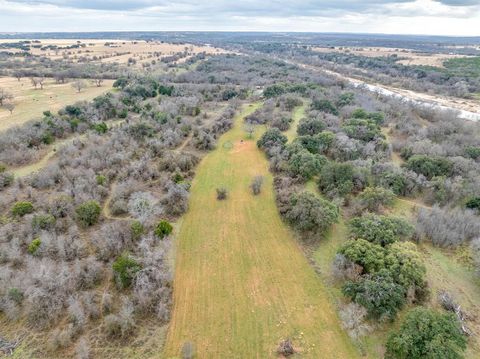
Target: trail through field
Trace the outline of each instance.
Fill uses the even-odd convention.
[[[47,166],[50,161],[54,156],[57,152],[58,148],[65,146],[71,143],[76,140],[81,140],[85,138],[87,134],[82,134],[84,135],[70,137],[62,140],[60,140],[51,145],[48,151],[41,159],[36,162],[24,166],[13,168],[11,172],[17,177],[24,177],[32,174],[38,171]]]
[[[391,160],[396,166],[400,167],[404,162],[399,153],[392,150],[391,155]],[[390,133],[391,129],[390,127],[382,127],[382,132],[384,135],[386,140],[390,145],[391,147],[392,141],[392,137]]]
[[[306,109],[308,105],[309,104],[305,103],[301,105],[296,107],[295,108],[292,113],[292,122],[289,129],[285,132],[286,137],[287,137],[289,142],[291,142],[297,135],[297,130],[300,120],[305,117]]]
[[[115,190],[117,183],[115,182],[114,181],[110,187],[109,193],[103,205],[102,209],[102,213],[105,218],[113,220],[130,220],[131,218],[127,216],[117,216],[113,214],[112,214],[110,206]]]
[[[229,358],[277,358],[276,349],[280,341],[288,337],[292,339],[295,347],[306,358],[358,358],[359,354],[341,327],[327,291],[302,252],[289,229],[280,218],[275,204],[272,175],[268,171],[268,163],[263,153],[256,147],[255,140],[249,140],[243,130],[243,118],[258,108],[259,104],[247,106],[236,118],[234,128],[220,138],[217,149],[209,153],[201,162],[192,185],[189,211],[185,215],[176,241],[176,262],[173,312],[165,348],[165,358],[179,358],[183,344],[190,341],[196,348],[196,358],[220,359]],[[249,185],[255,175],[263,175],[265,180],[262,193],[256,197],[251,194]],[[228,188],[228,198],[222,202],[215,199],[218,186]]]
[[[185,149],[185,147],[189,144],[193,137],[193,132],[192,130],[182,143],[176,150],[176,152],[180,152]]]
[[[401,202],[405,203],[413,207],[411,208],[414,209],[418,207],[421,208],[428,209],[432,209],[432,207],[422,203],[420,200],[416,199],[409,199],[402,197],[397,197],[396,199]]]

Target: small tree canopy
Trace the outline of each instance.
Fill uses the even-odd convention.
[[[375,275],[373,276],[366,276],[356,282],[348,282],[342,289],[344,294],[355,302],[365,307],[370,316],[375,318],[390,319],[394,319],[398,311],[405,303],[405,289],[394,281],[389,275]]]
[[[335,115],[338,115],[338,111],[337,109],[329,100],[325,99],[320,99],[322,100],[314,100],[311,105],[312,109],[328,113]]]
[[[378,212],[381,207],[385,207],[393,205],[395,197],[394,193],[391,191],[382,187],[366,187],[358,196],[358,202],[362,208],[374,212]]]
[[[290,200],[291,206],[286,215],[287,220],[292,224],[292,226],[301,231],[308,231],[321,232],[325,230],[338,220],[339,214],[339,210],[336,205],[322,198],[318,198],[315,194],[308,192],[303,192],[299,194],[293,194]]]
[[[127,253],[124,253],[116,259],[113,263],[112,268],[115,274],[116,279],[121,288],[127,288],[131,286],[132,282],[135,277],[136,273],[141,270],[141,265],[133,258]]]
[[[361,217],[356,217],[350,220],[349,227],[351,236],[355,238],[361,238],[373,243],[378,244],[384,247],[397,241],[401,238],[406,239],[412,236],[414,229],[412,225],[402,218],[397,217],[381,216],[373,214],[366,214]]]
[[[388,339],[386,346],[386,359],[405,359],[409,358],[428,359],[440,358],[459,359],[463,358],[462,352],[466,349],[467,340],[461,331],[458,320],[453,313],[442,314],[427,308],[418,307],[410,311],[407,315],[399,330],[392,332]]]
[[[312,136],[317,134],[321,132],[325,129],[325,125],[323,121],[319,119],[315,118],[305,118],[300,121],[300,122],[297,128],[297,134],[301,136],[306,135],[310,135]]]
[[[301,150],[294,153],[290,156],[288,163],[290,171],[293,175],[301,177],[304,180],[308,180],[315,176],[319,174],[324,164],[327,163],[327,159],[324,156],[313,154],[305,150]]]
[[[161,220],[157,225],[154,231],[155,235],[159,238],[162,239],[167,236],[173,231],[173,227],[169,222],[165,220]]]
[[[288,140],[286,136],[282,134],[280,130],[276,128],[270,128],[265,132],[257,142],[258,147],[263,149],[267,149],[277,145],[284,146],[287,142]]]
[[[431,179],[438,176],[450,176],[452,172],[453,168],[453,163],[449,160],[445,158],[441,157],[432,157],[424,155],[414,155],[408,158],[406,165],[407,168],[417,173],[424,175],[427,179]]]
[[[19,201],[14,204],[11,210],[12,215],[15,216],[22,217],[27,214],[31,213],[34,211],[34,207],[32,203],[27,201]]]
[[[91,200],[83,203],[76,208],[76,212],[78,220],[85,226],[90,226],[97,223],[101,212],[101,208],[97,201]]]
[[[344,196],[352,192],[353,188],[353,180],[354,172],[352,164],[344,163],[330,162],[323,166],[320,176],[318,184],[320,190],[331,197],[337,196]]]

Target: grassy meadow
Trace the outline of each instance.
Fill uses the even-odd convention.
[[[56,111],[65,106],[83,100],[90,100],[97,96],[102,94],[112,88],[113,80],[105,80],[101,87],[98,87],[87,80],[85,80],[88,86],[79,93],[72,87],[71,83],[61,84],[56,84],[53,79],[46,79],[43,91],[39,87],[35,89],[28,78],[22,78],[19,82],[16,78],[10,77],[0,78],[0,87],[10,92],[14,97],[13,101],[15,108],[12,114],[5,108],[0,107],[0,132],[12,127],[21,124],[41,116],[45,110]]]
[[[268,170],[268,162],[264,155],[256,146],[255,140],[249,140],[243,130],[243,118],[254,111],[260,104],[247,106],[235,120],[235,127],[221,137],[216,150],[208,154],[199,165],[191,190],[189,210],[184,217],[176,242],[176,263],[173,313],[166,342],[165,358],[179,358],[182,346],[187,341],[195,346],[198,358],[277,358],[276,349],[281,340],[290,337],[302,358],[357,358],[359,353],[340,326],[336,311],[327,290],[308,262],[290,231],[280,218],[275,203],[271,175]],[[255,175],[263,175],[265,180],[262,192],[257,198],[250,193],[249,184]],[[227,187],[228,199],[224,201],[216,200],[217,187]]]

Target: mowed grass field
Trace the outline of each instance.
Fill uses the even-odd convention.
[[[71,86],[71,83],[61,84],[56,84],[53,79],[46,79],[43,90],[35,89],[28,78],[24,78],[19,81],[15,78],[11,77],[0,77],[0,87],[9,91],[14,97],[13,101],[15,108],[11,115],[7,109],[0,107],[0,132],[12,127],[21,124],[41,116],[45,110],[56,111],[65,106],[83,100],[89,100],[112,89],[113,80],[105,80],[101,87],[97,87],[88,80],[84,80],[88,86],[79,93]]]
[[[280,219],[274,199],[272,176],[269,172],[267,159],[256,146],[255,140],[248,140],[243,130],[243,117],[253,112],[260,104],[248,106],[235,118],[235,127],[221,138],[216,149],[205,157],[199,166],[191,190],[190,207],[183,219],[176,243],[174,306],[164,353],[166,358],[179,358],[182,346],[186,341],[194,344],[198,358],[263,358],[277,358],[276,350],[279,342],[288,337],[292,338],[294,345],[304,358],[356,358],[360,355],[340,326],[336,311],[324,286],[308,262],[289,229]],[[265,179],[262,193],[255,197],[250,193],[249,184],[255,175],[262,175]],[[217,201],[215,188],[223,186],[228,189],[228,200]]]

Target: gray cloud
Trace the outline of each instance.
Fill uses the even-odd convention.
[[[65,7],[82,9],[103,10],[134,10],[144,8],[152,5],[152,3],[156,3],[156,1],[129,1],[123,0],[117,1],[113,0],[101,1],[92,1],[70,0],[63,1],[61,0],[10,0],[9,2],[13,3],[17,3],[33,5],[45,4],[48,5],[53,5],[61,7]]]
[[[300,0],[287,2],[278,0],[263,0],[265,1],[251,0],[232,1],[226,0],[214,0],[206,2],[191,0],[141,0],[137,1],[119,0],[108,0],[104,1],[88,0],[84,1],[80,0],[10,0],[8,2],[34,5],[37,4],[45,4],[71,8],[97,10],[122,11],[141,10],[155,7],[168,9],[174,11],[178,7],[177,11],[188,10],[194,11],[191,15],[195,15],[195,11],[208,12],[226,13],[238,15],[246,15],[254,13],[262,15],[267,13],[273,16],[278,15],[284,16],[307,15],[316,15],[334,11],[341,11],[362,12],[382,5],[413,2],[415,0],[341,0],[337,1],[323,0]]]
[[[480,20],[480,0],[296,0],[287,1],[279,0],[140,0],[134,1],[126,0],[0,0],[0,31],[8,32],[21,31],[117,31],[147,30],[236,31],[299,31],[413,33],[479,35],[478,24]]]
[[[65,8],[81,10],[127,13],[133,16],[153,17],[182,16],[198,19],[202,17],[213,19],[239,17],[243,18],[258,17],[281,19],[299,17],[337,17],[346,14],[367,14],[381,16],[387,15],[410,16],[430,16],[428,7],[419,8],[410,5],[416,4],[414,0],[294,0],[289,1],[275,0],[240,0],[236,1],[226,0],[211,0],[207,1],[189,0],[103,0],[7,0],[8,3],[26,5],[52,5],[61,9]],[[480,0],[430,0],[434,3],[452,6],[458,9],[469,6],[480,4]],[[444,16],[457,16],[459,15],[446,12]],[[472,12],[468,13],[461,16],[472,16]]]
[[[469,6],[480,5],[480,0],[433,0],[440,3],[441,3],[445,5],[454,6]]]

